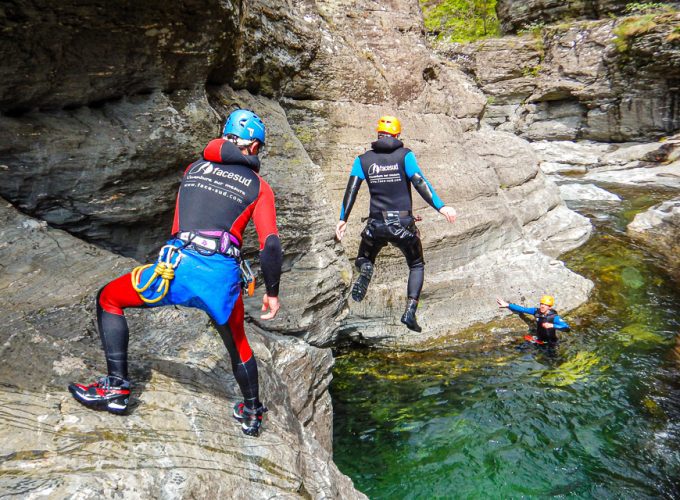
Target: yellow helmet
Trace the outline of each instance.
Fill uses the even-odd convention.
[[[401,125],[399,119],[393,116],[381,116],[378,122],[377,131],[379,133],[386,133],[395,136],[399,135],[401,132]]]
[[[551,307],[554,306],[554,297],[549,295],[545,295],[541,297],[540,302],[542,304],[544,304]]]

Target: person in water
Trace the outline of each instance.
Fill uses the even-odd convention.
[[[282,251],[276,223],[275,199],[272,189],[259,175],[260,165],[258,155],[265,142],[265,125],[253,111],[239,109],[230,114],[223,129],[222,137],[211,141],[204,150],[201,158],[187,166],[178,192],[171,238],[161,252],[159,262],[167,262],[172,272],[162,271],[163,277],[157,277],[151,267],[138,269],[112,281],[102,288],[96,298],[97,324],[107,361],[108,375],[88,385],[73,383],[68,387],[75,399],[88,407],[122,415],[128,408],[130,389],[127,357],[129,333],[124,312],[125,308],[147,308],[174,305],[182,305],[199,308],[209,315],[229,354],[234,375],[244,399],[235,405],[234,414],[246,435],[259,436],[263,413],[268,409],[260,402],[257,363],[245,334],[240,265],[240,252],[243,232],[251,218],[254,222],[259,240],[261,269],[266,287],[262,308],[262,319],[269,320],[275,317],[280,307],[278,299],[282,260]],[[164,295],[161,291],[164,277],[167,289]]]
[[[397,247],[403,253],[409,268],[406,309],[400,320],[411,330],[418,332],[422,330],[416,319],[416,311],[424,280],[424,263],[422,246],[412,209],[411,185],[415,188],[423,199],[452,224],[456,218],[456,210],[444,204],[423,174],[412,151],[406,148],[399,138],[401,131],[400,121],[394,116],[384,116],[379,119],[377,128],[378,138],[371,145],[371,149],[356,158],[353,164],[341,206],[340,219],[336,227],[336,237],[341,241],[347,228],[347,222],[362,182],[366,179],[370,195],[370,204],[368,221],[361,235],[361,240],[355,264],[360,273],[350,293],[355,301],[363,300],[372,276],[375,260],[381,249],[390,243]]]
[[[557,331],[568,331],[570,327],[558,314],[552,307],[554,306],[554,297],[545,294],[541,299],[538,308],[526,308],[513,303],[508,303],[500,298],[496,298],[499,308],[507,308],[514,313],[523,314],[529,314],[534,316],[536,321],[536,334],[526,336],[525,339],[533,343],[541,344],[557,342]]]

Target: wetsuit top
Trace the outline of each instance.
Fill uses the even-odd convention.
[[[426,202],[438,211],[444,204],[423,174],[412,151],[403,147],[403,143],[394,137],[384,137],[371,144],[372,149],[355,159],[343,199],[340,215],[340,220],[347,221],[362,182],[367,181],[371,198],[369,214],[379,214],[384,211],[399,211],[410,212],[412,208],[411,185],[413,185]]]
[[[527,308],[514,304],[509,304],[508,308],[513,312],[520,313],[530,314],[534,316],[536,320],[537,334],[538,339],[544,341],[553,341],[557,340],[556,334],[556,330],[563,330],[565,331],[570,329],[569,325],[562,319],[559,316],[555,310],[551,309],[545,314],[541,313],[539,308]],[[552,323],[554,328],[545,328],[543,323]]]
[[[250,219],[254,221],[259,241],[261,267],[268,295],[274,297],[278,295],[282,258],[281,246],[277,230],[274,194],[270,186],[258,174],[260,165],[258,156],[244,156],[236,145],[223,139],[215,139],[210,142],[204,150],[201,158],[187,167],[178,192],[172,234],[188,231],[198,233],[228,232],[233,242],[241,246],[243,232]]]

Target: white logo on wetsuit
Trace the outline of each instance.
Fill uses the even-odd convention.
[[[399,167],[399,164],[387,165],[379,165],[374,163],[369,166],[368,173],[369,176],[379,175],[384,172],[388,172],[397,171]]]
[[[213,167],[212,163],[206,162],[201,162],[193,167],[190,171],[189,174],[208,174],[212,173],[213,169]]]
[[[236,181],[247,187],[252,183],[252,178],[247,178],[239,174],[218,168],[209,162],[203,162],[196,165],[190,170],[189,174],[202,174],[206,175],[210,174]]]

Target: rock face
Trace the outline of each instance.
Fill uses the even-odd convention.
[[[626,18],[552,26],[544,29],[538,37],[530,35],[483,41],[463,46],[444,46],[440,51],[467,71],[477,80],[487,97],[487,105],[482,121],[495,129],[512,131],[529,140],[588,140],[604,142],[649,141],[671,134],[680,127],[680,114],[678,107],[680,72],[678,39],[675,34],[680,22],[680,13],[668,13],[648,18]]]
[[[645,143],[606,144],[587,141],[538,141],[532,143],[532,147],[537,153],[541,169],[552,176],[559,184],[564,200],[591,199],[595,194],[592,189],[585,191],[581,187],[578,194],[573,182],[579,178],[576,174],[582,174],[579,180],[590,183],[594,181],[615,184],[633,185],[680,189],[680,137],[676,135],[661,142]],[[601,192],[596,196],[600,198],[605,194]],[[572,187],[566,187],[570,182]]]
[[[634,219],[627,227],[627,231],[630,236],[647,246],[657,253],[665,257],[668,263],[668,269],[675,278],[680,281],[680,196],[652,207],[645,212],[636,215]]]
[[[497,14],[501,24],[502,30],[506,33],[513,33],[520,29],[526,28],[531,25],[541,23],[548,24],[560,21],[571,21],[579,19],[600,19],[610,14],[622,14],[627,4],[632,3],[625,0],[571,1],[567,2],[556,0],[531,0],[519,2],[511,0],[498,0],[496,7]]]
[[[286,257],[283,284],[287,307],[267,329],[294,335],[321,346],[331,345],[344,332],[364,341],[387,337],[392,345],[422,341],[405,335],[396,313],[386,313],[385,304],[400,310],[407,276],[399,255],[389,249],[384,252],[372,290],[363,305],[346,308],[344,298],[351,279],[351,259],[357,247],[367,193],[359,199],[344,248],[333,242],[334,212],[338,209],[351,162],[375,137],[374,124],[381,113],[398,113],[405,125],[404,136],[441,196],[460,211],[459,222],[448,227],[418,200],[416,210],[427,218],[421,223],[429,276],[453,276],[454,270],[498,249],[521,258],[527,244],[555,256],[584,242],[591,228],[587,220],[564,208],[555,186],[545,180],[525,143],[508,135],[476,131],[486,101],[471,81],[451,64],[432,54],[425,44],[419,6],[414,0],[388,4],[365,0],[351,5],[336,1],[287,4],[262,0],[246,4],[205,4],[168,11],[177,24],[161,19],[152,23],[148,13],[121,10],[102,17],[96,7],[72,7],[40,17],[34,7],[20,4],[4,12],[9,34],[3,41],[5,52],[30,50],[32,46],[22,35],[39,21],[63,30],[54,44],[59,47],[78,37],[79,24],[66,21],[84,18],[90,27],[114,32],[122,50],[131,50],[130,67],[145,66],[141,75],[128,69],[121,55],[112,56],[109,71],[102,71],[95,52],[78,57],[67,50],[59,52],[56,63],[47,66],[57,78],[40,77],[21,86],[15,76],[8,80],[1,106],[3,128],[12,132],[0,141],[0,163],[4,178],[1,193],[22,210],[95,243],[137,258],[153,252],[166,237],[181,170],[219,129],[219,120],[235,105],[255,108],[269,125],[268,153],[262,172],[277,194],[279,222]],[[436,336],[474,321],[454,307],[442,308],[450,296],[425,290],[420,316],[430,316],[429,334]],[[538,266],[532,282],[552,283],[551,268]],[[12,58],[13,73],[21,72],[26,58]],[[86,92],[75,91],[78,81],[90,82]],[[488,290],[479,289],[479,300],[487,300]],[[254,298],[247,306],[251,312],[259,305]],[[583,302],[584,293],[565,301]]]
[[[17,1],[0,7],[2,67],[0,77],[0,194],[36,222],[3,207],[4,267],[0,280],[9,299],[1,305],[8,322],[2,333],[3,408],[11,408],[11,419],[3,420],[3,484],[15,494],[27,487],[36,494],[114,496],[132,479],[143,497],[222,497],[237,488],[255,496],[360,497],[333,465],[330,452],[329,352],[307,346],[327,347],[347,336],[361,343],[399,348],[414,346],[500,314],[492,299],[496,294],[515,301],[553,291],[564,310],[585,302],[591,283],[569,271],[553,257],[584,242],[592,229],[588,220],[565,208],[555,184],[544,176],[528,143],[506,131],[479,127],[487,105],[485,96],[456,65],[432,53],[426,44],[418,1],[324,0],[310,2],[194,0],[169,6],[156,1],[105,8],[96,4]],[[117,419],[83,410],[62,393],[67,378],[97,371],[90,360],[102,360],[88,305],[97,288],[134,264],[100,248],[140,259],[154,252],[168,236],[176,189],[184,168],[220,130],[223,118],[236,106],[254,108],[269,126],[262,174],[276,192],[279,226],[285,254],[281,312],[273,323],[260,324],[257,296],[246,302],[254,348],[262,364],[264,398],[271,403],[267,434],[253,444],[223,420],[236,391],[218,341],[201,315],[175,309],[130,316],[138,325],[132,345],[138,404],[129,419]],[[402,256],[389,247],[381,254],[376,275],[364,303],[347,305],[346,296],[368,196],[364,187],[342,246],[334,240],[333,231],[351,162],[375,137],[375,120],[386,112],[401,116],[405,139],[443,200],[457,208],[460,220],[450,226],[420,200],[415,200],[425,251],[427,279],[418,315],[427,334],[413,336],[399,323],[407,275]],[[253,233],[246,234],[245,255],[256,256]],[[60,228],[99,247],[86,245],[53,228]]]
[[[88,379],[106,368],[95,329],[93,298],[102,282],[130,269],[136,263],[85,243],[40,221],[21,215],[4,201],[0,205],[0,248],[3,327],[0,331],[0,404],[3,416],[0,426],[1,443],[0,492],[5,495],[95,498],[123,497],[172,498],[224,498],[237,491],[254,498],[300,496],[319,498],[364,498],[332,463],[332,411],[328,389],[333,361],[329,350],[314,348],[297,339],[282,337],[248,328],[248,335],[258,359],[263,399],[270,409],[265,420],[265,432],[257,439],[245,437],[230,415],[232,403],[241,398],[224,347],[202,312],[173,308],[129,313],[131,329],[130,356],[133,385],[133,407],[130,416],[119,417],[86,409],[73,400],[65,387],[69,381]]]

